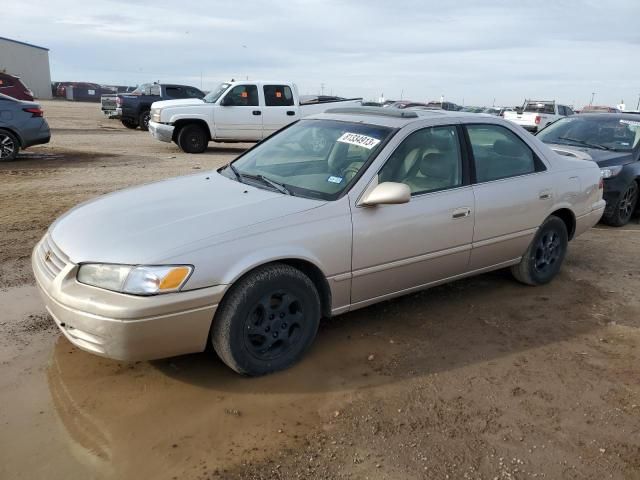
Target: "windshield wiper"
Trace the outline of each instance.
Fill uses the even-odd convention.
[[[237,169],[231,162],[228,166],[233,173],[236,178],[238,182],[243,183],[242,180],[242,176]]]
[[[573,138],[564,136],[561,136],[557,138],[560,139],[565,140],[589,147],[605,150],[613,150],[609,147],[607,147],[603,145],[586,142],[586,141]]]
[[[253,175],[255,174],[240,173],[236,167],[231,163],[228,166],[235,176],[238,182],[245,183],[243,180],[245,178],[253,180],[257,180],[277,190],[281,193],[286,194],[292,196],[296,196],[283,184],[275,181],[271,179],[260,174]]]
[[[249,178],[254,178],[259,180],[271,186],[282,193],[292,196],[295,196],[283,183],[277,182],[271,179],[260,174],[253,176],[249,176]]]

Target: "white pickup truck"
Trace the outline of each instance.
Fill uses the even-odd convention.
[[[554,101],[525,100],[523,106],[515,111],[507,111],[503,114],[505,119],[517,124],[529,131],[536,132],[541,129],[552,123],[560,118],[574,114],[573,110],[567,106],[558,104]]]
[[[200,153],[206,150],[209,141],[224,142],[257,142],[285,126],[305,116],[316,114],[337,106],[360,106],[362,98],[301,104],[296,85],[288,82],[246,81],[232,82],[222,83],[202,99],[185,99],[161,101],[151,104],[149,130],[152,136],[160,141],[174,142],[186,153]]]

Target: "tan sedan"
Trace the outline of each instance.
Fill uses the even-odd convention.
[[[47,309],[69,341],[88,352],[122,360],[147,359],[204,351],[209,341],[222,360],[240,374],[258,375],[285,368],[298,360],[313,341],[321,319],[446,282],[492,270],[510,267],[517,280],[532,285],[546,284],[558,274],[570,240],[596,224],[603,212],[602,183],[597,164],[558,155],[519,127],[495,117],[452,112],[357,108],[339,109],[295,123],[251,149],[221,170],[178,178],[116,192],[76,207],[57,220],[34,249],[33,266]]]

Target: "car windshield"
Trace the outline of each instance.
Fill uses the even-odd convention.
[[[228,177],[263,188],[269,188],[297,196],[327,200],[335,200],[341,196],[376,155],[395,130],[380,126],[329,120],[310,120],[298,121],[283,131],[258,145],[232,163],[232,168],[227,168],[222,172]]]
[[[632,120],[621,118],[617,116],[574,116],[562,119],[545,128],[536,136],[545,143],[572,145],[620,151],[631,151],[638,146],[640,139],[640,119]]]
[[[220,97],[229,87],[232,84],[226,83],[222,83],[217,86],[208,93],[203,99],[207,103],[215,103]]]

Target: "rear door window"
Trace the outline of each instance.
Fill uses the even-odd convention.
[[[262,88],[264,89],[265,103],[266,106],[290,106],[294,105],[294,102],[291,88],[286,85],[266,85]]]
[[[545,169],[544,165],[525,142],[512,131],[500,125],[484,124],[474,124],[466,126],[474,158],[476,174],[476,181],[479,183],[534,173]]]

